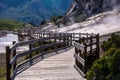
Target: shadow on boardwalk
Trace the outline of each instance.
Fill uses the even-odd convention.
[[[73,65],[74,65],[74,58],[73,56],[74,52],[74,48],[72,47],[66,47],[66,48],[59,50],[53,51],[55,52],[48,53],[44,55],[41,55],[35,58],[33,62],[35,62],[32,64],[36,64],[32,66],[26,70],[22,72],[18,75],[16,76],[15,80],[83,80],[85,79],[80,76],[80,75],[75,69]]]
[[[46,52],[38,55],[34,57],[32,63],[31,63],[29,58],[27,61],[23,62],[21,66],[18,66],[20,67],[15,70],[16,71],[16,75],[14,76],[13,75],[13,79],[17,74],[18,75],[22,72],[29,68],[29,67],[33,66],[37,63],[49,57],[51,57],[62,53],[71,49],[72,48],[74,48],[72,46],[69,46],[62,48],[54,50],[55,51],[50,52]]]

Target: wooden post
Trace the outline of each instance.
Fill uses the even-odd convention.
[[[54,42],[56,43],[56,33],[54,34],[55,40]]]
[[[43,32],[43,37],[45,37],[45,29]]]
[[[81,33],[79,33],[79,42],[81,45]]]
[[[75,41],[75,33],[73,33],[73,41]]]
[[[75,59],[75,64],[78,68],[78,62],[76,58]],[[76,47],[75,48],[75,54],[78,55],[78,51]]]
[[[72,34],[70,34],[70,44],[72,47]]]
[[[39,32],[39,37],[41,37],[41,29]]]
[[[50,31],[46,32],[46,37],[49,37],[49,32]]]
[[[39,31],[37,29],[37,39],[39,39]]]
[[[38,29],[38,40],[40,38],[39,31]]]
[[[41,31],[39,31],[39,40],[41,37]]]
[[[29,37],[31,38],[31,31],[29,29],[28,32],[27,32]]]
[[[10,75],[11,75],[11,71],[10,58],[10,52],[11,54],[10,47],[8,46],[6,46],[6,80],[11,80]]]
[[[86,38],[87,38],[86,42],[88,42],[88,33],[86,33]]]
[[[16,48],[13,52],[13,59],[16,55]],[[13,66],[13,70],[15,70],[17,63],[16,61]],[[13,46],[16,42],[17,41],[13,41],[12,45],[13,43]]]
[[[51,35],[49,31],[49,38],[50,36]],[[49,39],[49,43],[51,43],[50,39]]]
[[[30,62],[30,66],[32,66],[32,53],[30,53],[29,56]],[[30,42],[29,46],[29,50],[33,49],[32,48],[32,44]]]
[[[67,40],[68,37],[66,32],[65,35],[65,46],[67,46],[68,40],[67,42],[68,38]]]
[[[56,32],[54,35],[55,39],[54,38],[54,43],[56,43]],[[56,49],[56,47],[58,46],[54,45],[54,49]]]
[[[84,37],[81,39],[83,40],[83,44],[85,47],[84,46],[83,58],[85,61],[84,65],[85,64],[83,67],[83,73],[86,74],[87,69],[86,71],[87,65],[86,66],[87,62],[87,58],[86,60],[87,56],[87,47],[86,42]]]
[[[85,42],[85,37],[82,37],[82,43],[85,44],[86,40]]]
[[[85,66],[83,66],[83,71],[85,75],[87,71],[87,46],[85,42],[84,45],[85,46],[84,49],[84,54]]]
[[[18,40],[19,42],[20,40],[20,30],[17,30]]]
[[[93,42],[93,38],[92,40],[93,36],[91,36],[90,39],[90,55],[92,55],[92,49],[93,43],[92,45]]]
[[[63,42],[67,41],[66,40],[65,37],[66,37],[65,33],[63,34],[64,38],[63,36]],[[66,44],[66,42],[64,45],[65,48]]]
[[[59,33],[60,39],[59,37],[59,42],[61,42],[61,33]]]
[[[35,36],[36,34],[36,39],[38,39],[38,33],[36,29]]]
[[[97,49],[96,50],[97,58],[99,58],[100,49],[99,44],[99,35],[98,33],[96,37],[97,45],[96,43]]]
[[[70,36],[67,32],[67,46],[69,46],[70,38]]]

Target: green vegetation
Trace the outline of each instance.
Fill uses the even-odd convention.
[[[107,41],[103,42],[103,44],[101,46],[102,48],[105,52],[104,56],[103,56],[99,59],[94,62],[92,67],[87,73],[87,79],[90,80],[119,80],[120,78],[120,36],[113,34],[112,34],[111,38]]]
[[[5,80],[6,74],[6,72],[5,67],[0,67],[0,80]]]
[[[51,16],[51,19],[49,20],[53,21],[54,24],[57,25],[57,20],[63,17],[61,16]]]
[[[25,24],[23,22],[19,22],[14,20],[6,19],[0,19],[0,30],[14,30],[21,29],[25,27]]]
[[[104,51],[106,51],[110,49],[111,48],[120,48],[120,36],[118,35],[113,34],[110,36],[112,37],[107,40],[109,41],[104,41],[102,45],[101,46]]]
[[[6,68],[5,70],[6,66],[5,68],[6,62],[5,58],[6,60],[5,55],[6,54],[0,54],[0,80],[7,80],[5,79],[6,75]]]

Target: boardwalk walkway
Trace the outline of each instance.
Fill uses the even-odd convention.
[[[60,54],[57,54],[57,55],[46,58],[45,59],[41,61],[29,68],[18,75],[16,76],[15,80],[85,80],[75,69],[73,65],[74,65],[74,60],[73,53],[75,52],[74,49],[75,48],[68,48],[66,49],[56,52]]]

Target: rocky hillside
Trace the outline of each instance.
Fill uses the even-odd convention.
[[[70,25],[59,25],[61,26],[57,25],[56,26],[52,25],[52,24],[45,27],[43,28],[45,29],[54,31],[59,32],[66,32],[71,33],[75,32],[80,33],[78,32],[83,33],[97,33],[95,34],[99,33],[101,35],[109,34],[110,33],[119,32],[120,30],[120,10],[119,1],[113,2],[114,0],[113,1],[111,0],[111,3],[110,5],[109,3],[110,6],[105,7],[102,5],[101,9],[97,11],[92,10],[91,14],[87,15],[83,12],[86,10],[81,10],[83,11],[82,14],[76,14],[78,9],[74,9],[73,6],[74,8],[76,4],[77,6],[77,3],[71,7],[71,11],[69,10],[65,16],[67,18],[66,22]],[[83,13],[86,17],[85,20],[82,21],[78,20],[78,22],[74,21],[77,19],[82,19],[78,17],[82,15]],[[70,22],[71,21],[69,21],[71,17],[75,19],[74,20]],[[105,2],[104,5],[106,4]]]
[[[98,14],[102,12],[109,11],[107,10],[112,10],[114,5],[118,5],[120,2],[120,0],[74,0],[72,6],[71,7],[64,17],[62,21],[65,23],[63,24],[71,24],[75,22],[78,22],[83,21],[87,18],[96,14]]]

